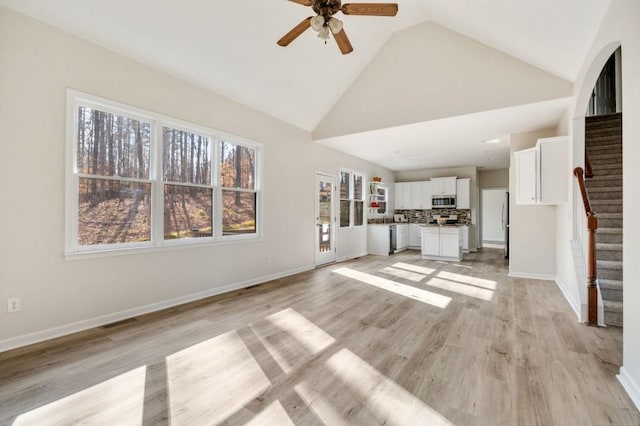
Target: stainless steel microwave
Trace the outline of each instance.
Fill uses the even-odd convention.
[[[456,197],[452,195],[438,195],[436,196],[432,196],[432,208],[456,208]]]

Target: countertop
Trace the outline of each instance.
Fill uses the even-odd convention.
[[[469,225],[463,224],[446,224],[442,225],[436,224],[420,224],[420,226],[427,227],[455,227],[459,228],[462,227],[467,226]]]

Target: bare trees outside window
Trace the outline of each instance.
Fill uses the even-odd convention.
[[[261,149],[259,144],[247,142],[151,113],[138,110],[70,91],[74,122],[68,154],[73,167],[68,172],[68,224],[67,253],[156,246],[192,240],[211,241],[224,238],[244,238],[258,235],[258,208],[259,192],[257,164]]]

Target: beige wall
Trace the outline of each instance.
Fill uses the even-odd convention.
[[[572,165],[582,165],[584,148],[584,116],[591,91],[602,67],[608,58],[618,46],[622,45],[622,74],[623,152],[623,214],[624,218],[623,243],[624,322],[623,335],[623,363],[619,378],[640,410],[640,264],[637,260],[640,243],[640,227],[634,225],[633,219],[640,208],[640,202],[636,182],[640,181],[640,169],[636,164],[640,154],[640,121],[636,119],[640,114],[640,12],[640,3],[636,0],[617,0],[612,2],[574,83],[573,104],[565,123],[560,123],[568,130],[572,143]],[[576,297],[581,294],[584,303],[584,281],[576,280],[570,261],[572,254],[569,242],[572,238],[573,220],[577,212],[573,208],[574,203],[571,199],[567,205],[558,206],[558,261],[565,266],[558,271],[559,279],[566,285],[566,289]],[[576,198],[575,180],[569,177],[567,182],[574,189],[569,193]]]
[[[425,22],[395,33],[372,60],[313,132],[314,140],[348,134],[421,122],[561,98],[570,97],[572,88],[571,83],[486,45],[443,27],[433,22]]]
[[[396,181],[401,182],[422,181],[437,177],[447,177],[470,178],[470,197],[472,224],[469,231],[469,249],[473,251],[478,249],[479,234],[477,218],[478,214],[478,200],[479,196],[478,187],[478,172],[476,167],[457,167],[455,168],[425,169],[396,172]]]
[[[516,205],[514,195],[510,199],[509,215],[510,217],[509,260],[510,275],[555,279],[556,275],[556,207],[541,205]],[[515,194],[515,167],[514,152],[535,146],[537,139],[547,137],[556,136],[555,128],[536,132],[521,133],[511,135],[511,161],[509,189],[511,193]]]
[[[3,227],[0,249],[0,302],[14,296],[22,297],[23,311],[9,315],[0,310],[0,350],[111,321],[150,310],[312,267],[314,263],[314,210],[316,170],[338,175],[340,167],[346,167],[393,182],[392,172],[311,142],[309,133],[55,29],[0,7],[0,158],[4,159],[0,172],[4,205],[0,212]],[[171,249],[154,252],[69,261],[63,257],[65,229],[66,88],[73,89],[248,138],[264,144],[264,236],[263,240]],[[344,231],[337,237],[345,241],[339,254],[343,257],[359,253],[366,244],[365,233]]]
[[[509,171],[508,167],[503,169],[485,170],[479,170],[478,175],[479,188],[509,188]]]

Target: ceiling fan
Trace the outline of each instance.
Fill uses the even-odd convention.
[[[332,16],[340,11],[344,14],[351,15],[385,16],[395,16],[398,11],[398,5],[395,3],[355,3],[342,5],[340,0],[288,0],[304,6],[310,6],[317,15],[313,17],[306,18],[280,39],[277,44],[284,47],[288,45],[309,28],[312,28],[318,32],[318,37],[325,40],[329,38],[329,33],[333,34],[339,48],[343,54],[348,54],[354,50],[343,28],[343,22]]]

